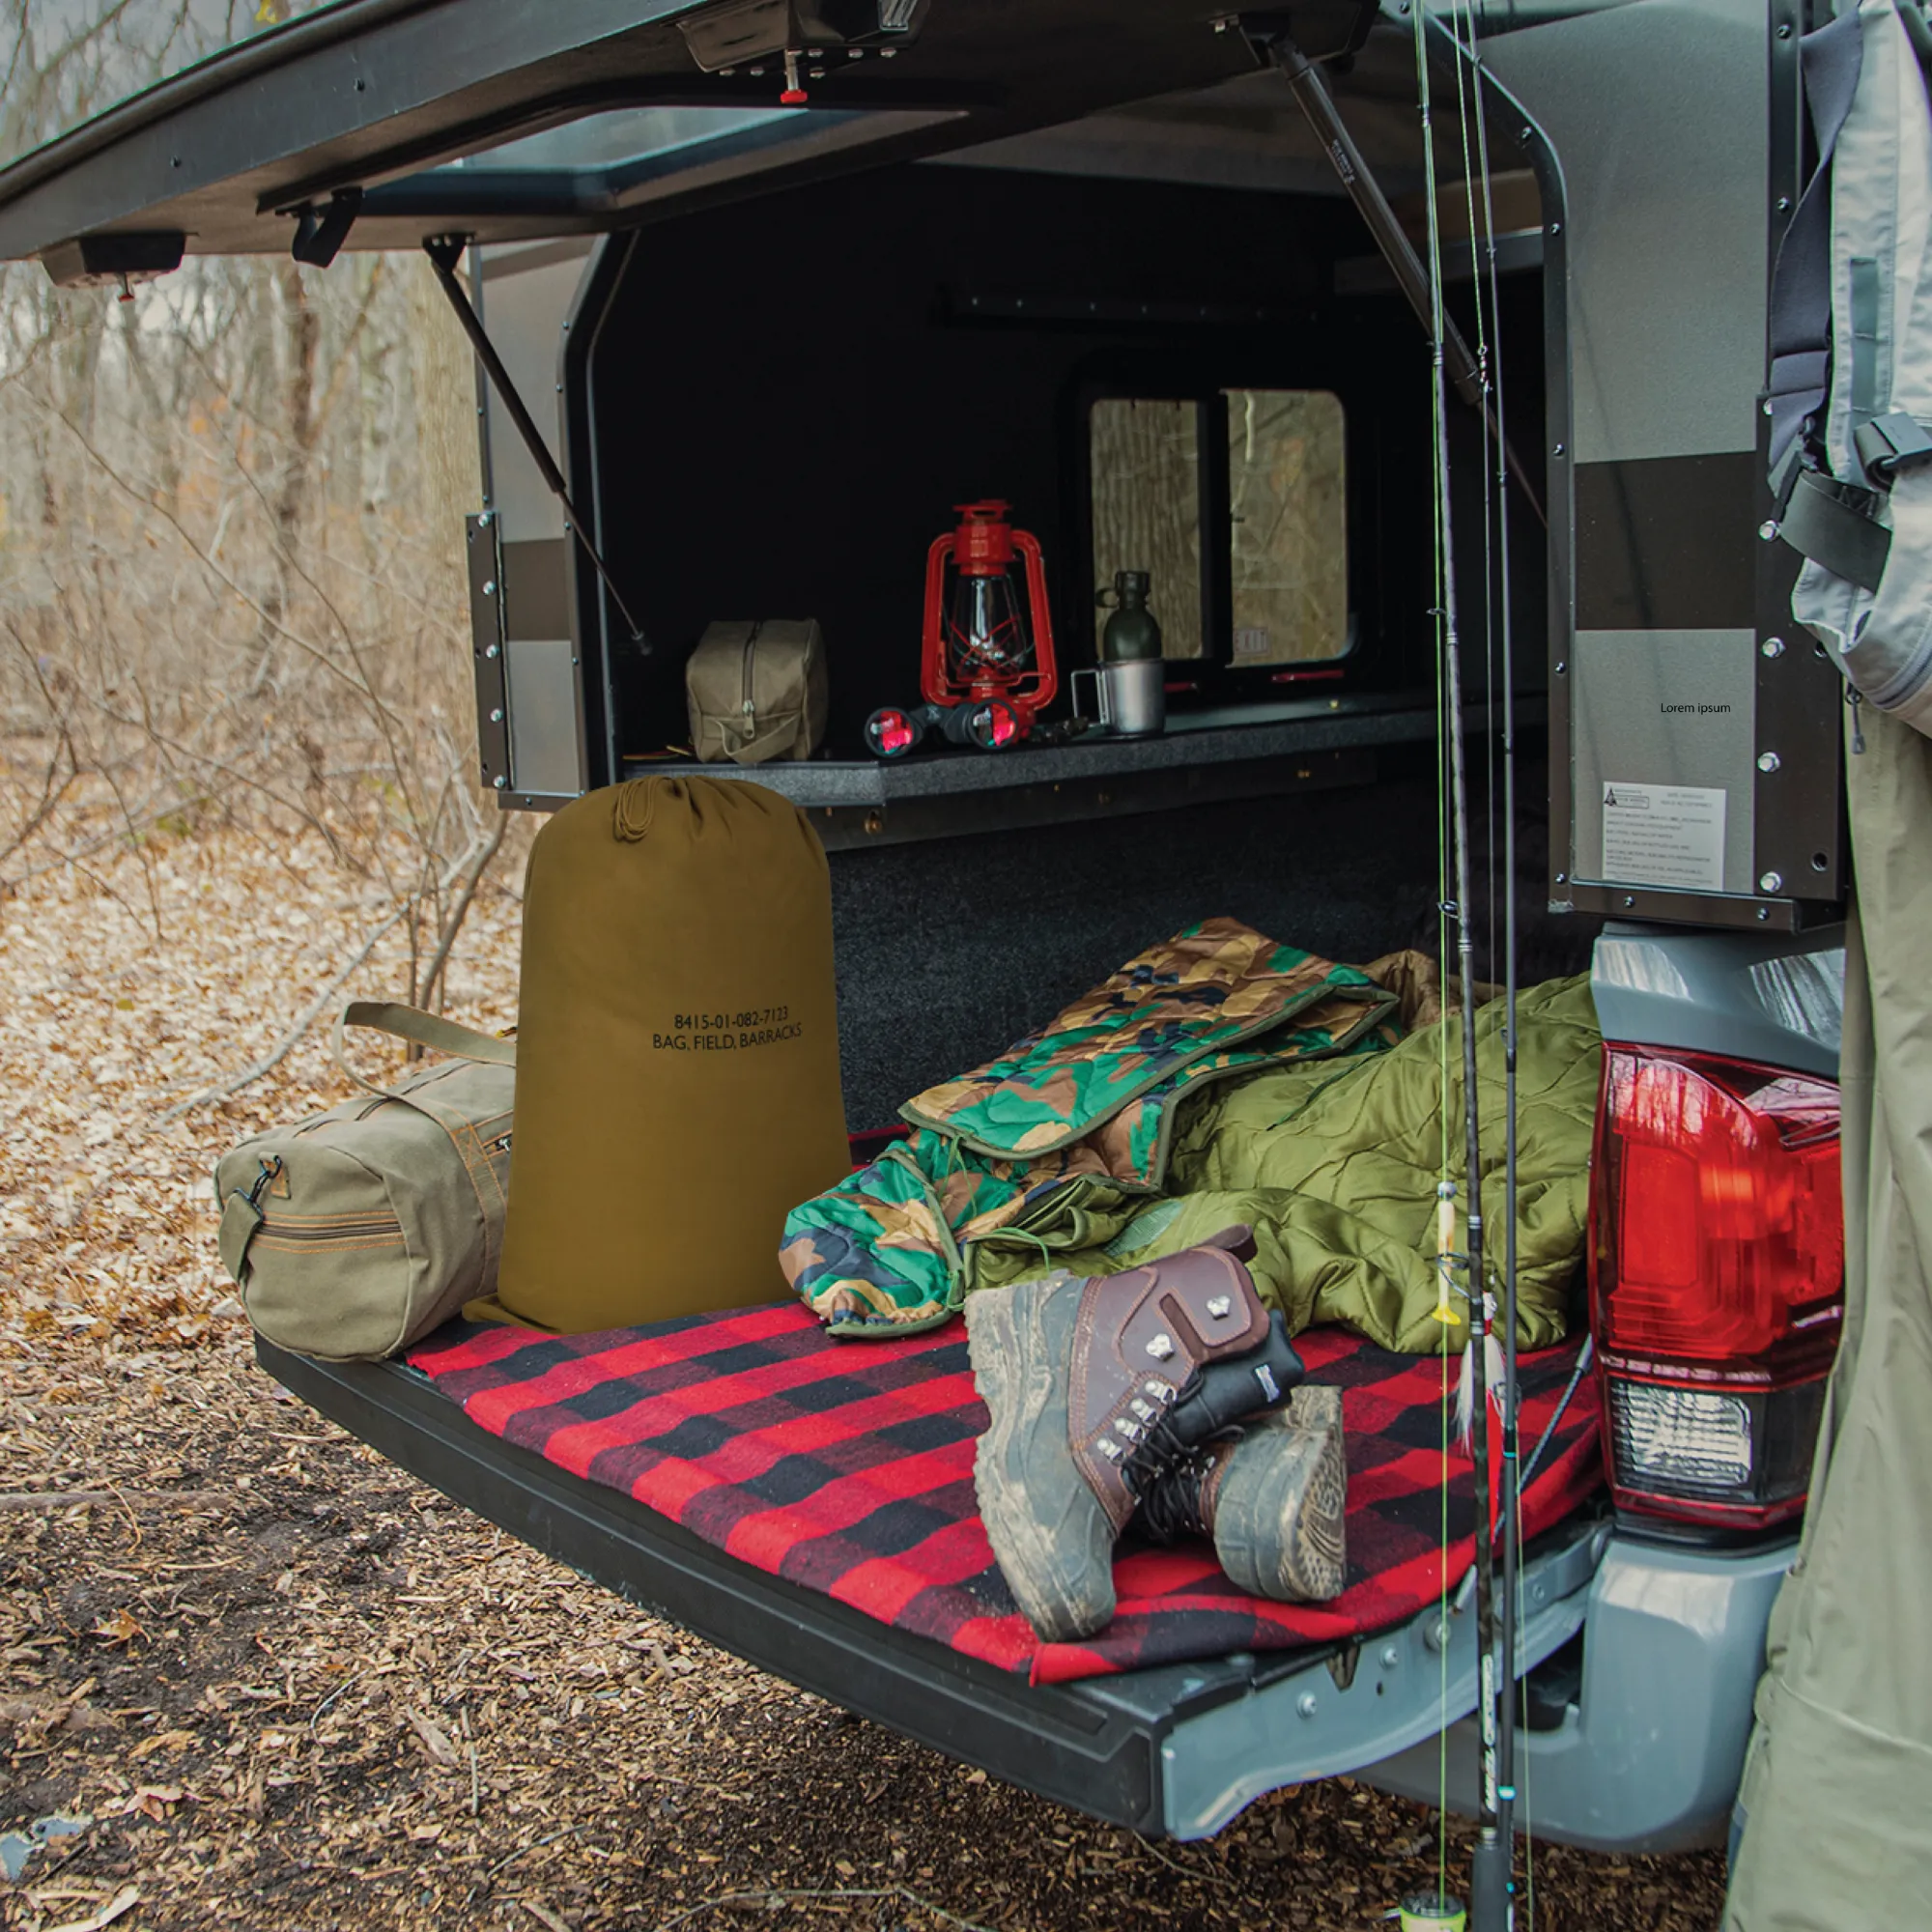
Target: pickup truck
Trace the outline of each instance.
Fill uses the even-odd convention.
[[[1787,617],[1794,557],[1761,541],[1768,265],[1801,182],[1796,43],[1808,17],[1788,0],[1577,0],[1410,13],[1410,0],[1235,14],[1222,0],[335,0],[193,67],[0,170],[0,260],[39,260],[63,286],[119,289],[200,254],[283,251],[321,273],[343,248],[419,249],[464,270],[479,353],[485,498],[468,525],[480,783],[506,810],[540,810],[651,767],[684,735],[683,656],[718,614],[810,610],[824,625],[834,692],[824,754],[753,773],[807,809],[834,857],[848,1111],[862,1122],[1004,1040],[1153,934],[1220,909],[1339,959],[1383,951],[1437,888],[1433,746],[1463,730],[1492,820],[1505,713],[1519,760],[1545,757],[1548,799],[1520,800],[1519,843],[1544,851],[1524,978],[1588,963],[1607,1049],[1595,1163],[1588,1318],[1606,1418],[1605,1496],[1525,1550],[1519,1645],[1524,1771],[1539,1834],[1608,1850],[1669,1850],[1721,1839],[1734,1795],[1771,1603],[1791,1556],[1835,1321],[1835,1108],[1844,897],[1836,673]],[[1351,1644],[1033,1688],[742,1565],[645,1509],[487,1435],[404,1363],[325,1365],[260,1345],[261,1366],[296,1395],[448,1495],[596,1580],[772,1671],[990,1773],[1136,1831],[1200,1838],[1269,1788],[1345,1772],[1434,1803],[1446,1718],[1450,1803],[1473,1807],[1477,1644],[1466,1600]],[[862,721],[914,689],[920,570],[954,504],[998,491],[1041,542],[1064,657],[1094,641],[1093,587],[1149,560],[1167,640],[1168,729],[876,761]],[[1482,414],[1450,422],[1457,522],[1510,536],[1508,580],[1466,569],[1457,598],[1472,666],[1463,716],[1445,720],[1435,690],[1428,355],[1406,298],[1403,237],[1427,231],[1416,41],[1438,81],[1436,220],[1452,315],[1481,339],[1511,472],[1488,500]],[[1321,136],[1300,81],[1264,56],[1291,30],[1353,154]],[[1455,99],[1483,123],[1475,147],[1442,137]],[[1380,229],[1361,217],[1364,174],[1386,185]]]

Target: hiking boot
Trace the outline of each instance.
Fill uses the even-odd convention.
[[[966,1301],[970,1359],[991,1420],[976,1453],[976,1492],[994,1554],[1020,1609],[1043,1640],[1064,1641],[1089,1635],[1112,1619],[1114,1542],[1157,1474],[1187,1450],[1168,1426],[1183,1396],[1198,1393],[1201,1370],[1264,1350],[1274,1334],[1243,1262],[1255,1252],[1251,1232],[1236,1227],[1202,1245],[1119,1275],[1029,1282],[976,1292]]]
[[[1326,1601],[1341,1593],[1345,1579],[1346,1461],[1343,1436],[1341,1390],[1325,1386],[1301,1386],[1282,1406],[1244,1427],[1236,1437],[1210,1443],[1163,1470],[1145,1494],[1135,1526],[1152,1542],[1169,1543],[1188,1534],[1210,1538],[1224,1573],[1247,1593],[1283,1601]]]

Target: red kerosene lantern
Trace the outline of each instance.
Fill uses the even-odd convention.
[[[1012,712],[1021,738],[1030,733],[1037,713],[1051,703],[1057,692],[1057,671],[1040,545],[1030,532],[1012,527],[1006,520],[1009,503],[993,499],[958,506],[960,525],[934,541],[928,554],[922,652],[922,692],[930,705],[948,707],[1002,700]],[[1024,600],[1012,573],[1016,554],[1025,561]]]

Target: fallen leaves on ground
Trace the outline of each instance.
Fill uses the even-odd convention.
[[[1155,1844],[1036,1799],[794,1690],[606,1594],[441,1498],[287,1397],[254,1367],[240,1308],[217,1264],[208,1174],[218,1151],[260,1126],[329,1104],[349,1092],[319,1035],[222,1106],[153,1129],[169,1104],[258,1058],[367,930],[368,905],[313,836],[184,838],[41,880],[0,906],[0,1450],[15,1503],[0,1515],[0,1833],[61,1815],[93,1820],[68,1836],[45,1829],[17,1884],[0,1883],[0,1920],[14,1932],[175,1932],[175,1928],[708,1928],[740,1922],[1083,1932],[1116,1928],[1367,1928],[1435,1869],[1435,1814],[1340,1779],[1272,1795],[1206,1844]],[[1611,1860],[1538,1848],[1535,1923],[1596,1932],[1698,1932],[1718,1921],[1722,1865],[1716,1857]],[[503,885],[486,888],[460,950],[452,1009],[491,1029],[513,1020],[517,901]],[[395,997],[404,962],[394,949],[374,955],[353,994]],[[1449,1861],[1463,1868],[1469,1831],[1451,1824]]]

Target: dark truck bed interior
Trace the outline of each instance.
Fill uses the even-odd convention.
[[[402,1362],[334,1364],[292,1355],[257,1339],[260,1366],[295,1395],[423,1481],[592,1581],[808,1690],[1010,1782],[1136,1832],[1190,1839],[1211,1834],[1255,1798],[1281,1785],[1358,1770],[1414,1745],[1475,1704],[1474,1619],[1464,1601],[1357,1643],[1259,1658],[1251,1654],[1038,1688],[744,1564],[616,1491],[587,1482],[486,1432]],[[1605,1526],[1580,1515],[1541,1540],[1525,1560],[1521,1664],[1563,1667],[1557,1655],[1579,1630]]]
[[[1208,916],[1230,915],[1277,940],[1352,964],[1410,944],[1436,951],[1438,895],[1435,751],[1427,746],[1383,749],[1376,783],[919,844],[833,852],[832,861],[845,1106],[853,1132],[891,1124],[908,1097],[998,1053],[1147,946]],[[1518,777],[1524,824],[1519,835],[1521,983],[1587,969],[1599,920],[1543,914],[1542,769],[1528,765]],[[1501,950],[1501,877],[1477,922],[1479,978]]]

